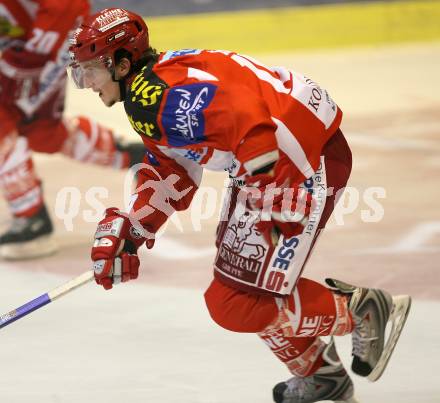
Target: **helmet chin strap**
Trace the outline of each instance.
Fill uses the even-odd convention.
[[[124,101],[126,97],[126,78],[125,78],[118,81],[120,92],[120,101]]]
[[[113,82],[117,82],[119,84],[120,94],[120,100],[118,100],[122,102],[125,100],[127,93],[127,82],[130,82],[130,78],[137,72],[133,70],[133,66],[130,66],[130,70],[126,76],[120,79],[116,79],[114,67],[111,71],[111,75]]]
[[[112,69],[111,74],[112,81],[118,83],[120,92],[120,97],[119,101],[122,102],[125,100],[126,94],[126,78],[128,77],[125,77],[121,79],[116,79],[115,73],[115,69]]]

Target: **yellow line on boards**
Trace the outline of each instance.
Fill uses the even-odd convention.
[[[440,1],[407,1],[337,4],[315,6],[280,8],[260,10],[185,15],[166,17],[145,18],[150,29],[150,43],[159,50],[188,48],[223,49],[254,53],[264,53],[288,50],[308,50],[328,48],[367,46],[394,43],[440,40]]]

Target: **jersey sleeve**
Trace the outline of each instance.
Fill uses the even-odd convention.
[[[153,145],[146,150],[146,156],[141,169],[137,172],[138,176],[137,187],[135,193],[133,194],[130,209],[130,216],[134,216],[144,228],[153,233],[157,232],[160,228],[175,211],[182,211],[188,208],[197,190],[201,180],[202,174],[202,169],[199,165],[189,166],[187,160],[169,157],[157,147]]]

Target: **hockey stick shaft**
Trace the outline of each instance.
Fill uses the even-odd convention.
[[[72,279],[66,283],[48,292],[5,314],[0,316],[0,328],[4,327],[40,308],[50,303],[72,291],[75,289],[84,285],[91,281],[94,277],[94,271],[88,271]]]

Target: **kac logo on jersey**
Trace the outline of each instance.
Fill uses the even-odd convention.
[[[199,143],[205,139],[205,118],[203,112],[208,107],[212,100],[218,86],[211,84],[201,83],[175,87],[170,89],[164,109],[163,114],[162,123],[168,138],[168,143],[173,146],[181,146]]]

